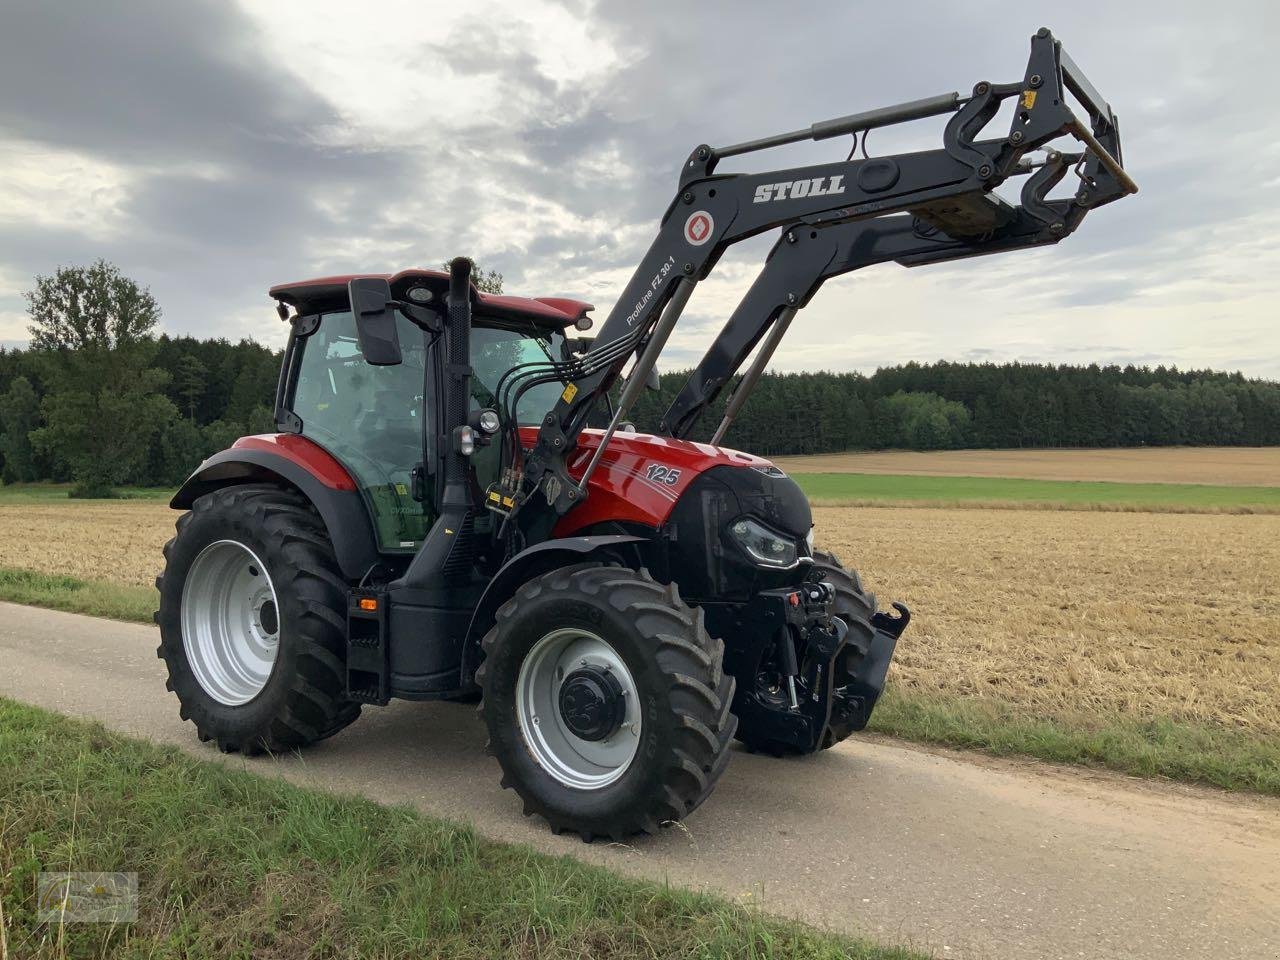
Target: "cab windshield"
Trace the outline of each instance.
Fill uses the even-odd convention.
[[[518,365],[536,362],[560,361],[563,338],[559,332],[551,332],[533,327],[516,328],[475,326],[472,331],[471,348],[471,362],[473,370],[473,399],[479,407],[497,407],[495,392],[504,373]],[[546,413],[554,407],[564,387],[563,381],[555,380],[529,388],[521,395],[516,417],[521,425],[538,425]]]
[[[386,553],[415,550],[425,537],[436,512],[430,497],[421,502],[413,499],[413,469],[424,460],[425,431],[434,413],[426,403],[428,341],[424,331],[399,314],[396,321],[403,362],[393,366],[371,366],[360,352],[354,319],[349,310],[323,314],[317,330],[299,342],[303,352],[292,385],[291,408],[302,421],[301,433],[317,442],[340,460],[356,479],[372,510],[380,549]],[[494,394],[504,373],[520,364],[561,359],[563,335],[528,325],[485,325],[493,322],[480,317],[472,332],[472,409],[497,406]],[[564,386],[555,380],[529,389],[519,400],[518,422],[535,426],[555,404]],[[482,488],[499,475],[501,446],[493,444],[476,449],[472,462]]]

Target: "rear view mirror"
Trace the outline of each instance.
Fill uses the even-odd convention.
[[[385,366],[401,364],[402,358],[390,285],[386,279],[367,277],[350,280],[348,286],[349,297],[357,331],[359,348],[366,362],[372,365]]]

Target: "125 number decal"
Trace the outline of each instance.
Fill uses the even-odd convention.
[[[647,478],[651,481],[668,485],[675,485],[679,480],[681,474],[680,470],[657,464],[653,464],[648,467],[646,472]]]

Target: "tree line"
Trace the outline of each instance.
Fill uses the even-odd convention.
[[[725,437],[726,444],[766,455],[801,454],[889,448],[920,450],[1039,447],[1127,447],[1149,445],[1280,445],[1280,383],[1207,370],[1182,371],[1172,367],[1089,366],[1013,363],[954,363],[942,361],[885,367],[868,376],[858,373],[765,373]],[[641,430],[655,429],[688,375],[683,371],[662,375],[660,391],[647,392],[631,417]],[[734,381],[701,417],[692,439],[707,440],[719,424]]]
[[[204,458],[249,433],[270,432],[280,353],[251,340],[201,339],[156,333],[161,311],[152,294],[101,260],[87,267],[67,267],[37,281],[27,296],[32,341],[26,350],[0,350],[0,477],[4,482],[73,481],[77,495],[102,496],[123,485],[177,485]],[[874,373],[765,373],[726,438],[728,444],[768,456],[892,448],[921,450],[1026,447],[1109,447],[1151,445],[1280,445],[1280,383],[1228,373],[1128,366],[943,363],[883,367]],[[688,375],[680,371],[662,375],[660,391],[644,393],[630,416],[640,430],[654,430]],[[707,440],[719,422],[734,381],[703,416],[693,438]],[[494,274],[485,283],[500,291],[502,279]]]

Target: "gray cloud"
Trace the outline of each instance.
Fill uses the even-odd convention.
[[[262,295],[270,283],[333,270],[428,264],[459,251],[472,253],[505,274],[513,291],[586,295],[606,310],[673,193],[680,162],[691,146],[741,140],[896,100],[1020,76],[1034,21],[940,1],[868,8],[835,2],[781,9],[776,3],[573,3],[568,9],[615,52],[617,62],[574,81],[551,75],[518,17],[477,13],[440,37],[430,16],[387,28],[422,35],[411,56],[420,90],[386,90],[388,98],[427,91],[441,78],[488,91],[472,115],[433,109],[430,95],[414,133],[388,132],[325,94],[326,54],[299,46],[286,63],[271,53],[256,19],[224,3],[7,4],[0,47],[0,144],[42,144],[114,166],[127,176],[107,232],[0,220],[0,275],[13,283],[63,263],[106,256],[154,287],[171,330],[236,336],[253,331],[255,310],[265,338],[278,335]],[[1162,346],[1119,340],[1089,348],[1063,333],[1072,323],[1039,325],[1051,342],[999,345],[1052,310],[1082,316],[1145,310],[1177,294],[1177,357],[1194,351],[1193,308],[1211,317],[1219,304],[1279,294],[1280,119],[1256,100],[1280,18],[1274,5],[1258,2],[1214,9],[1191,3],[1116,4],[1103,20],[1086,8],[1057,7],[1044,16],[1122,116],[1127,161],[1142,183],[1142,194],[1095,213],[1062,248],[913,272],[873,272],[823,292],[810,325],[793,333],[797,357],[811,355],[821,317],[885,313],[898,301],[916,304],[896,321],[914,330],[833,351],[860,364],[891,363],[914,343],[945,357],[1000,359],[1022,349],[1048,359],[1165,357]],[[1236,305],[1213,349],[1214,362],[1280,374],[1269,320]],[[668,363],[694,359],[729,304],[695,304]],[[845,145],[813,144],[726,164],[725,170],[791,165],[839,156]],[[873,133],[870,152],[936,146],[938,123]],[[970,326],[919,305],[916,286],[939,294]],[[21,310],[20,288],[0,287],[0,316]],[[352,47],[346,57],[377,57],[378,50]],[[769,242],[763,239],[743,254],[760,259]]]
[[[6,7],[4,40],[0,44],[0,133],[4,139],[56,148],[115,166],[131,180],[106,241],[72,231],[19,223],[0,226],[0,251],[7,274],[24,276],[104,255],[152,286],[167,311],[169,329],[205,334],[250,333],[224,326],[228,314],[258,304],[266,308],[265,289],[271,283],[307,270],[296,258],[300,237],[342,229],[315,201],[326,193],[343,192],[372,207],[407,182],[411,168],[405,157],[324,145],[321,132],[341,125],[341,118],[325,100],[272,63],[256,42],[250,24],[232,6],[212,2],[177,5],[155,2],[83,5],[15,4]],[[12,306],[18,291],[5,291],[0,305]]]

